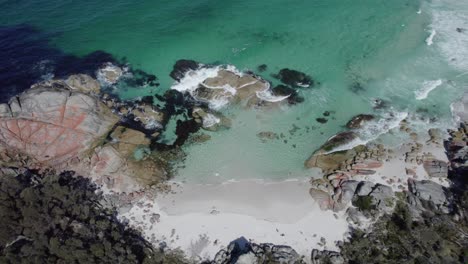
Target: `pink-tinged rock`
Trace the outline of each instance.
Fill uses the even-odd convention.
[[[79,155],[92,148],[95,143],[104,137],[118,120],[118,119],[108,108],[95,98],[79,92],[73,93],[66,89],[36,86],[15,98],[8,103],[0,105],[0,144],[9,156],[20,154],[28,156],[33,164],[40,165],[56,165]]]
[[[352,166],[353,169],[374,169],[379,168],[383,166],[383,163],[379,161],[369,160],[367,160],[362,163],[357,163]]]

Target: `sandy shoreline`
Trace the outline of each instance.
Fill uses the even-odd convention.
[[[172,192],[165,194],[157,194],[156,200],[141,200],[127,212],[121,215],[129,220],[131,225],[142,230],[145,237],[157,246],[163,242],[171,249],[181,249],[190,257],[197,259],[213,259],[216,253],[225,247],[233,240],[243,237],[256,243],[270,243],[290,246],[309,261],[312,249],[338,250],[334,242],[345,240],[350,225],[346,220],[346,209],[337,213],[330,211],[322,211],[309,193],[311,186],[308,178],[280,181],[250,180],[229,181],[219,184],[203,184],[170,182]],[[430,179],[444,185],[444,179],[430,178],[421,163],[405,160],[413,145],[409,144],[402,144],[394,147],[380,168],[372,175],[353,175],[352,180],[364,180],[391,186],[394,191],[408,190],[408,179]],[[419,157],[427,156],[446,162],[447,158],[441,143],[422,143],[428,139],[424,137],[419,140],[421,147],[415,154]],[[416,176],[407,174],[410,169]]]
[[[130,220],[130,224],[144,229],[144,235],[156,244],[163,240],[171,249],[180,248],[190,257],[200,257],[204,259],[212,259],[217,252],[237,238],[244,237],[258,243],[269,243],[292,246],[298,253],[309,258],[312,248],[328,249],[332,250],[336,249],[334,241],[343,240],[348,229],[348,225],[342,213],[336,213],[321,210],[309,194],[310,185],[308,181],[300,180],[292,180],[277,182],[267,182],[252,180],[247,180],[236,182],[227,182],[223,184],[211,185],[183,184],[175,188],[175,192],[156,198],[156,201],[141,201],[140,206],[135,206],[123,216]],[[159,214],[152,219],[159,218],[157,222],[151,223],[151,217],[155,214]],[[325,245],[321,245],[322,237],[326,241]]]

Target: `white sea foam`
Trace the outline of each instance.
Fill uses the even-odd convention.
[[[183,78],[179,81],[173,84],[171,88],[180,92],[186,92],[193,93],[205,79],[210,78],[216,77],[221,67],[214,67],[212,68],[201,68],[197,70],[191,70],[187,72]]]
[[[432,20],[430,28],[437,32],[437,40],[434,44],[449,63],[458,69],[466,71],[468,67],[468,35],[466,31],[468,30],[468,1],[450,0],[434,0],[427,4],[429,8],[427,9],[431,10]]]
[[[450,109],[456,125],[457,125],[461,122],[467,122],[468,120],[468,92],[465,92],[465,93],[461,99],[455,102],[454,102],[450,105]]]
[[[437,31],[436,33],[436,30],[431,30],[430,36],[426,39],[426,43],[429,47],[430,46],[433,44],[433,40],[436,35]]]
[[[297,86],[301,87],[306,88],[310,87],[310,85],[305,83],[299,83],[301,82],[297,83]]]
[[[203,127],[207,127],[205,128],[211,127],[221,122],[220,118],[219,118],[212,114],[208,113],[203,119]]]
[[[417,100],[421,100],[426,99],[430,92],[443,84],[443,82],[441,79],[437,79],[439,80],[425,81],[423,82],[422,87],[418,90],[413,93],[415,93],[415,97]]]
[[[234,66],[230,65],[225,66],[205,67],[195,70],[188,71],[182,79],[172,85],[171,89],[174,89],[180,92],[187,92],[196,98],[195,91],[201,85],[206,88],[213,89],[221,89],[225,91],[225,96],[219,96],[213,99],[208,102],[210,108],[217,110],[222,108],[229,103],[229,98],[236,94],[236,89],[228,85],[224,85],[219,87],[215,87],[207,85],[203,83],[206,79],[211,78],[218,76],[218,72],[223,69],[234,73],[242,77],[242,73],[235,68]]]
[[[96,74],[97,78],[97,79],[102,85],[109,86],[116,84],[123,75],[126,74],[125,69],[128,71],[128,66],[123,69],[115,65],[110,62],[104,64],[104,66],[97,70]],[[109,76],[113,76],[110,79]]]
[[[33,68],[41,73],[41,75],[40,79],[44,81],[50,80],[54,78],[55,76],[54,72],[55,70],[54,64],[53,61],[49,60],[41,60],[41,61],[37,63]]]
[[[260,91],[256,92],[256,96],[260,99],[264,101],[273,102],[279,102],[284,100],[288,98],[291,95],[283,96],[276,96],[272,94],[271,90],[263,90],[265,91]]]
[[[151,129],[149,130],[153,129],[162,128],[163,126],[159,122],[152,118],[150,118],[146,124],[145,127],[147,129]]]
[[[337,147],[329,152],[329,153],[351,149],[359,145],[364,145],[376,139],[380,136],[387,133],[391,130],[395,128],[399,127],[401,121],[402,121],[408,117],[408,112],[400,112],[392,111],[385,114],[379,119],[372,121],[367,122],[363,127],[356,131],[357,135],[355,139],[348,143]]]

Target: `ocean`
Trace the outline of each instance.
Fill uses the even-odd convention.
[[[269,111],[246,108],[238,105],[228,105],[220,110],[233,121],[230,129],[217,132],[204,132],[212,137],[205,143],[186,145],[187,158],[180,164],[176,180],[190,182],[210,183],[247,179],[280,180],[313,176],[315,172],[304,169],[304,161],[326,140],[338,132],[345,130],[344,126],[351,117],[365,112],[379,117],[360,131],[360,143],[372,141],[387,144],[401,144],[406,139],[398,130],[398,123],[407,117],[415,131],[422,133],[433,127],[446,128],[454,126],[450,105],[468,88],[468,1],[446,0],[358,0],[224,1],[202,0],[140,1],[118,0],[110,2],[98,1],[64,1],[60,0],[10,1],[2,0],[0,5],[0,100],[5,101],[38,80],[64,76],[70,73],[91,69],[93,65],[109,59],[107,54],[118,60],[157,76],[160,85],[156,87],[118,87],[113,92],[124,99],[133,99],[147,95],[162,94],[176,83],[168,75],[178,59],[191,59],[205,64],[232,65],[240,71],[251,70],[276,85],[278,81],[271,76],[283,68],[295,69],[310,75],[317,84],[313,87],[301,89],[300,94],[306,99],[303,103]],[[262,142],[256,134],[269,131],[282,135],[281,139]],[[387,107],[376,110],[375,101],[386,102]],[[267,64],[267,71],[260,72],[257,66]],[[317,122],[316,118],[327,118],[327,123]],[[169,141],[172,136],[169,132],[165,135]]]

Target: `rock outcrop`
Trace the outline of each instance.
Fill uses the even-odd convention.
[[[219,113],[210,112],[208,112],[198,107],[193,109],[192,114],[192,115],[195,120],[195,122],[199,123],[203,129],[210,131],[217,131],[221,129],[227,129],[231,127],[231,120],[227,118],[223,115]]]
[[[223,99],[228,101],[237,100],[245,100],[257,94],[255,93],[269,89],[269,84],[265,81],[252,75],[248,74],[239,75],[229,70],[220,70],[216,77],[206,79],[196,91],[195,96],[198,99],[209,101]],[[226,89],[227,86],[231,89]]]
[[[274,77],[275,77],[285,84],[289,85],[293,87],[309,87],[314,85],[314,82],[312,78],[308,75],[304,73],[299,71],[286,68],[279,70],[278,74],[274,75]]]
[[[124,71],[122,68],[111,63],[106,63],[99,69],[98,70],[96,74],[99,81],[104,85],[113,85],[117,83],[120,80],[124,73]]]
[[[307,168],[320,168],[326,175],[334,171],[341,169],[346,169],[346,166],[345,161],[349,160],[353,160],[358,154],[366,150],[366,146],[358,146],[347,150],[337,151],[331,152],[338,147],[344,145],[350,142],[356,138],[356,134],[352,132],[343,132],[336,135],[331,138],[323,145],[319,149],[313,153],[311,157],[304,163]],[[345,166],[344,168],[341,166]]]
[[[173,69],[170,74],[170,75],[173,79],[178,81],[182,79],[188,71],[193,70],[195,70],[199,68],[200,64],[195,61],[191,60],[187,60],[181,59],[183,60],[178,60],[173,67]]]
[[[212,264],[233,264],[256,263],[270,263],[287,264],[291,263],[300,264],[305,263],[303,259],[295,250],[288,246],[277,245],[266,243],[259,244],[248,242],[245,238],[241,237],[228,245],[226,249],[219,251],[212,262],[206,262]]]
[[[421,202],[426,204],[426,206],[436,211],[439,211],[446,214],[449,213],[450,198],[449,195],[450,192],[444,187],[434,182],[426,180],[421,181],[417,181],[409,180],[409,189],[412,195],[418,198]],[[418,202],[409,204],[417,206]]]
[[[333,251],[330,251],[326,250],[320,251],[316,249],[313,249],[311,255],[311,260],[312,264],[344,264],[345,262],[344,258],[337,252]]]
[[[11,99],[9,103],[0,105],[0,166],[26,167],[32,169],[53,169],[60,172],[72,170],[81,175],[92,178],[95,182],[117,192],[132,192],[159,182],[168,177],[163,165],[148,154],[140,160],[133,155],[139,147],[149,149],[150,141],[146,134],[128,127],[118,126],[120,119],[108,106],[101,101],[97,94],[100,90],[99,83],[88,75],[72,75],[66,81],[58,80],[47,81],[33,85],[31,89]],[[145,111],[137,107],[132,116],[138,115],[137,121],[141,121],[143,127],[149,124],[145,121],[155,119],[159,117],[155,111],[148,115]],[[110,101],[104,100],[108,105]]]
[[[347,128],[352,129],[357,129],[362,127],[365,123],[374,119],[375,118],[373,115],[365,114],[359,114],[361,115],[354,116],[346,125]]]
[[[0,143],[3,148],[3,155],[10,158],[2,159],[3,165],[26,165],[31,167],[49,165],[56,165],[73,157],[79,156],[97,144],[102,140],[117,122],[118,118],[103,104],[95,98],[80,92],[73,92],[68,89],[59,89],[44,85],[36,85],[35,87],[14,98],[7,104],[0,105]],[[17,155],[26,156],[26,160],[17,160]]]
[[[72,90],[85,93],[90,93],[99,94],[100,92],[100,86],[99,82],[88,75],[84,74],[75,74],[77,75],[72,75],[67,78],[66,83]]]

